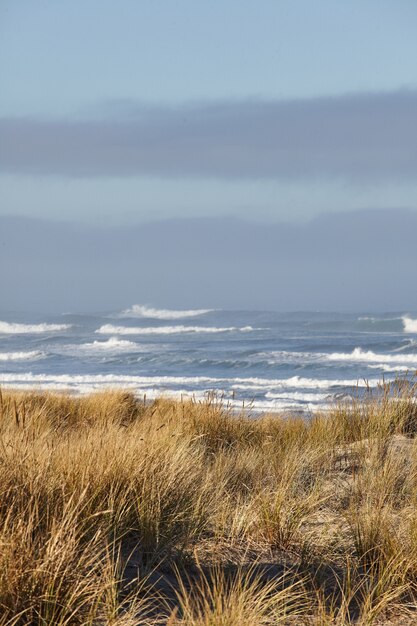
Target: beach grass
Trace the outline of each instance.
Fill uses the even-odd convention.
[[[251,626],[281,624],[329,625],[417,624],[417,409],[415,384],[406,379],[382,386],[374,397],[341,401],[328,411],[310,416],[251,416],[243,410],[237,413],[213,395],[202,401],[160,399],[148,402],[121,390],[82,396],[2,389],[0,402],[0,626],[32,624],[42,626],[89,625]]]

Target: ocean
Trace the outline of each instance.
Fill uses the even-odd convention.
[[[417,370],[417,313],[371,314],[353,314],[308,312],[281,313],[266,311],[191,310],[185,311],[156,309],[140,305],[135,305],[125,311],[90,314],[67,313],[58,316],[15,313],[0,314],[0,387],[8,388],[59,390],[83,394],[104,389],[124,388],[149,399],[161,396],[195,398],[198,402],[210,393],[237,409],[244,407],[255,414],[264,411],[300,411],[306,413],[329,407],[344,398],[361,397],[370,389],[377,389],[381,380],[390,381],[399,376],[411,376]]]

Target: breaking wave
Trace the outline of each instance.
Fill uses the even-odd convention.
[[[359,381],[355,379],[342,380],[338,379],[317,379],[294,376],[286,379],[275,379],[251,378],[239,378],[231,379],[232,389],[247,390],[257,390],[279,388],[285,388],[289,389],[293,388],[314,389],[316,390],[348,387],[351,388],[356,387],[375,386],[378,384],[378,380]]]
[[[410,366],[402,365],[395,365],[380,364],[376,365],[369,365],[369,368],[373,369],[377,369],[384,372],[391,373],[399,372],[400,373],[405,373],[410,372]]]
[[[265,394],[265,398],[271,399],[284,400],[291,400],[299,402],[321,402],[324,400],[329,399],[329,394],[323,393],[313,393],[291,392],[282,392],[278,393],[268,392]]]
[[[177,325],[177,326],[143,327],[133,327],[117,326],[110,324],[105,324],[95,331],[96,333],[118,335],[130,335],[139,334],[143,335],[156,334],[204,333],[219,333],[236,331],[245,332],[257,330],[250,326],[240,327],[212,327],[190,326]]]
[[[396,321],[402,319],[402,318],[397,316],[395,317],[385,317],[365,316],[360,316],[359,318],[358,316],[358,321],[368,321],[374,323],[387,322],[392,321]]]
[[[373,351],[364,351],[359,346],[350,353],[332,353],[327,355],[327,359],[333,361],[348,361],[359,362],[382,363],[388,364],[393,363],[405,364],[408,363],[417,365],[417,354],[398,354],[392,355],[374,353]]]
[[[213,311],[215,309],[176,310],[160,309],[149,307],[145,305],[136,304],[131,307],[123,311],[119,315],[119,317],[140,317],[164,320],[170,320],[181,319],[199,316]]]
[[[19,351],[21,352],[16,352],[0,353],[0,361],[18,361],[35,360],[44,357],[45,353],[38,351]]]
[[[37,324],[28,324],[12,323],[0,321],[0,333],[5,334],[32,334],[45,333],[57,331],[62,331],[67,330],[73,326],[70,324],[49,324],[45,323]]]
[[[215,387],[223,389],[229,385],[231,389],[244,389],[249,390],[260,389],[265,391],[272,391],[276,389],[312,389],[319,390],[346,387],[364,386],[366,384],[353,379],[345,380],[326,380],[306,378],[295,376],[285,379],[267,379],[255,377],[245,378],[219,378],[203,376],[149,376],[114,374],[94,374],[90,375],[66,374],[36,374],[30,372],[26,373],[0,373],[0,383],[25,383],[40,384],[49,382],[66,385],[95,384],[109,384],[113,386],[131,384],[140,388],[144,386],[161,387],[172,385],[190,386],[199,385],[205,385],[211,389]],[[379,380],[367,381],[366,386],[376,385]]]
[[[403,316],[402,321],[403,319],[404,331],[406,332],[413,333],[417,333],[417,319],[413,319],[408,316]]]
[[[120,339],[116,337],[111,337],[107,340],[103,341],[95,341],[78,345],[74,344],[75,345],[62,346],[61,349],[64,352],[78,354],[80,352],[84,354],[95,354],[127,352],[131,352],[139,350],[142,348],[139,344],[126,340]]]
[[[0,374],[0,381],[7,382],[27,382],[40,383],[49,381],[66,384],[99,383],[109,383],[115,385],[117,384],[134,383],[138,385],[154,385],[177,384],[197,384],[214,382],[219,379],[207,377],[189,377],[167,376],[147,376],[116,374],[36,374],[30,372],[16,374],[10,373]]]

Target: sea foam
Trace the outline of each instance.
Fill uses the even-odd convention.
[[[319,379],[295,376],[284,379],[243,378],[236,378],[230,380],[233,389],[246,390],[263,390],[276,388],[297,389],[297,388],[318,390],[316,389],[328,389],[346,387],[360,387],[375,386],[378,384],[378,380],[359,381],[358,379]]]
[[[135,304],[131,307],[123,311],[119,315],[119,317],[131,317],[148,318],[164,320],[171,320],[189,318],[199,316],[213,311],[213,309],[174,310],[153,308],[146,305]]]
[[[28,371],[27,373],[0,373],[0,382],[5,383],[30,383],[34,384],[51,383],[64,385],[101,384],[107,384],[115,386],[124,386],[130,384],[140,387],[145,386],[150,386],[183,385],[190,385],[211,384],[221,379],[199,376],[192,377],[172,376],[148,376],[117,374],[45,374],[47,373],[36,374]]]
[[[324,400],[329,399],[329,394],[323,393],[318,393],[286,392],[267,392],[264,397],[269,399],[286,400],[291,400],[301,402],[320,402]]]
[[[171,326],[149,327],[133,327],[117,326],[110,324],[105,324],[95,331],[96,333],[118,335],[130,335],[139,334],[143,335],[158,334],[171,334],[194,333],[220,333],[237,331],[244,332],[248,332],[256,330],[250,326],[240,327],[216,327],[186,326],[181,325]]]
[[[122,352],[129,352],[141,350],[142,346],[134,342],[126,340],[120,339],[117,337],[111,336],[108,340],[102,341],[95,341],[77,345],[66,346],[69,350],[78,351],[88,354],[115,353]]]
[[[410,318],[409,316],[403,316],[402,321],[403,321],[404,331],[406,332],[413,333],[417,333],[417,319]]]
[[[56,345],[50,348],[52,353],[62,355],[89,357],[104,357],[143,351],[145,349],[141,344],[112,336],[108,339],[101,341],[96,340],[91,342],[75,344]]]
[[[41,358],[45,356],[45,353],[38,351],[22,351],[18,352],[14,352],[0,353],[0,361],[17,361],[36,360]]]
[[[255,377],[218,378],[205,376],[148,376],[117,374],[36,374],[30,372],[26,373],[0,373],[0,383],[30,383],[34,384],[53,383],[68,385],[91,384],[107,384],[123,386],[127,384],[133,384],[139,388],[144,386],[157,387],[163,387],[171,385],[191,386],[198,385],[204,385],[210,389],[218,386],[224,388],[224,384],[230,384],[232,389],[261,389],[265,391],[271,391],[275,389],[328,389],[340,387],[352,387],[361,386],[365,384],[354,379],[345,380],[315,379],[295,376],[284,379],[267,379]],[[371,380],[366,382],[366,386],[376,385],[379,380]]]
[[[377,369],[388,373],[396,373],[394,372],[405,373],[410,372],[410,367],[411,366],[401,365],[392,365],[382,364],[378,364],[376,365],[369,365],[369,368],[373,369]]]
[[[9,322],[0,321],[0,333],[5,334],[32,334],[45,333],[57,331],[62,331],[67,330],[73,326],[70,324],[50,324],[46,323],[34,324],[9,323]]]
[[[390,364],[388,363],[411,364],[417,364],[417,354],[398,354],[392,355],[374,353],[373,351],[364,351],[359,346],[350,353],[332,353],[327,355],[327,359],[333,361],[347,361],[360,362],[381,363]]]

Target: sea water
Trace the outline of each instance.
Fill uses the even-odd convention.
[[[384,380],[389,381],[399,376],[412,376],[417,368],[417,314],[410,312],[387,314],[352,314],[309,312],[233,311],[202,309],[185,311],[158,309],[135,304],[125,311],[88,314],[45,315],[2,313],[0,319],[0,386],[4,388],[44,389],[85,393],[106,389],[128,389],[142,398],[168,397],[204,399],[209,393],[238,409],[244,405],[249,411],[298,411],[309,412],[328,407],[344,398],[363,396]]]

